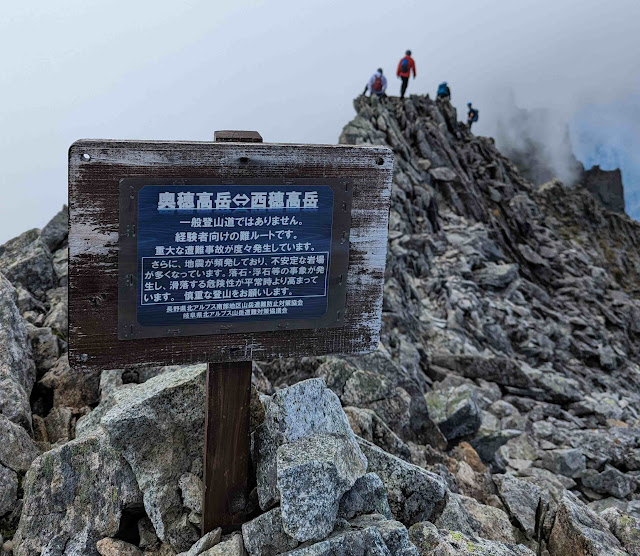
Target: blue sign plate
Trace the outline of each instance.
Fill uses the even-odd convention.
[[[272,330],[340,326],[344,313],[351,195],[345,183],[300,180],[284,183],[230,183],[198,180],[157,180],[152,182],[130,179],[121,181],[121,230],[126,231],[120,240],[119,337],[123,339],[162,336],[215,334],[259,330]]]

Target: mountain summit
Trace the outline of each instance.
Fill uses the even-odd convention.
[[[64,209],[42,230],[30,230],[0,247],[0,527],[3,537],[2,556],[70,555],[221,556],[439,555],[562,556],[640,555],[640,223],[605,208],[584,189],[571,189],[554,179],[534,187],[496,147],[492,139],[472,135],[449,103],[415,95],[407,99],[358,97],[355,117],[341,132],[340,143],[386,145],[395,153],[381,344],[375,353],[356,357],[321,357],[254,362],[251,413],[252,462],[251,495],[236,502],[238,512],[247,516],[239,532],[215,530],[200,537],[205,373],[204,365],[73,373],[67,360],[67,217]]]

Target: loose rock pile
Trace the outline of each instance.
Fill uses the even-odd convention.
[[[377,353],[356,357],[327,357],[254,363],[252,413],[252,493],[234,502],[248,515],[239,532],[213,531],[200,539],[205,366],[173,367],[79,374],[70,370],[67,358],[67,278],[66,209],[42,230],[32,230],[0,247],[0,518],[2,556],[61,555],[350,555],[559,555],[640,554],[640,224],[606,211],[584,191],[567,191],[558,181],[533,189],[487,139],[471,136],[448,103],[415,96],[404,100],[356,99],[357,117],[342,130],[341,143],[389,145],[396,154],[381,344]]]

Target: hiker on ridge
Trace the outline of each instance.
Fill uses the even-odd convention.
[[[398,65],[397,71],[397,75],[402,81],[400,98],[404,98],[405,93],[408,85],[409,78],[411,74],[411,71],[413,71],[414,80],[416,76],[416,72],[415,63],[411,55],[411,51],[407,49],[405,56],[400,61]]]
[[[451,92],[449,86],[448,88],[447,82],[442,82],[438,87],[437,94],[437,98],[440,98],[450,100],[451,96]]]
[[[370,96],[377,95],[380,99],[386,96],[385,92],[387,87],[387,80],[383,73],[382,68],[378,68],[376,72],[372,75],[364,90],[363,95],[365,95],[368,89],[370,92]]]
[[[477,122],[479,113],[477,109],[472,107],[472,103],[468,102],[467,104],[468,108],[468,126],[470,131],[471,131],[472,123]]]

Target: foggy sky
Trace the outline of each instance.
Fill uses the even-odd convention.
[[[169,139],[211,140],[215,129],[256,129],[270,142],[335,143],[343,126],[353,117],[352,98],[361,92],[371,73],[381,65],[390,79],[389,93],[398,95],[399,83],[393,74],[399,58],[408,47],[413,50],[419,76],[409,84],[409,93],[434,93],[439,81],[448,80],[452,90],[452,100],[461,113],[469,99],[481,109],[475,134],[493,135],[501,88],[512,88],[519,107],[549,107],[566,121],[588,104],[613,104],[640,90],[639,30],[640,4],[637,0],[594,1],[590,0],[468,0],[455,2],[351,1],[264,1],[66,0],[54,3],[34,0],[3,5],[0,21],[0,46],[3,54],[0,75],[1,174],[0,243],[32,227],[42,227],[67,200],[67,149],[78,138]]]

